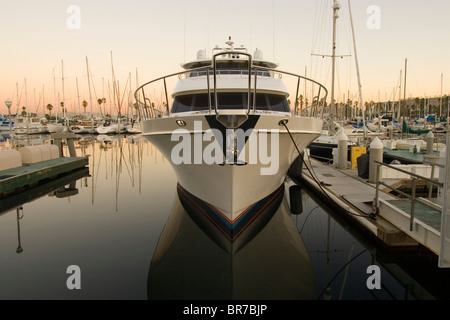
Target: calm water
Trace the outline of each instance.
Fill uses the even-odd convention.
[[[151,144],[139,136],[84,137],[77,145],[77,155],[89,155],[89,169],[55,181],[14,198],[1,200],[0,221],[0,299],[267,299],[338,299],[384,300],[449,299],[449,271],[436,268],[437,262],[425,254],[399,253],[387,253],[360,233],[355,232],[328,209],[322,207],[305,190],[301,191],[301,215],[291,215],[289,211],[289,181],[278,202],[267,211],[265,221],[254,225],[243,233],[232,247],[216,232],[198,219],[194,208],[185,209],[187,200],[178,194],[176,178],[169,164]],[[79,266],[81,289],[68,290],[67,283],[70,276],[68,266]],[[379,267],[380,289],[368,289],[367,280],[373,273],[366,270],[370,265]],[[2,143],[2,147],[7,147],[7,141]]]

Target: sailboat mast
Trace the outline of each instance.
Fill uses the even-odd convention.
[[[16,81],[16,100],[17,98],[16,104],[16,108],[17,108],[16,112],[16,116],[17,116],[19,109],[20,104],[19,99],[18,87],[18,83]]]
[[[25,93],[25,102],[26,112],[28,116],[28,108],[27,95],[27,91],[26,78],[24,79]]]
[[[439,116],[441,119],[442,115],[442,101],[443,103],[442,99],[443,83],[443,73],[441,73],[441,83],[440,98],[440,112]]]
[[[351,28],[352,28],[353,44],[357,73],[358,81],[358,85],[360,97],[362,114],[363,128],[363,136],[364,142],[366,139],[366,129],[365,120],[364,105],[362,93],[362,88],[360,75],[359,66],[358,62],[356,45],[354,29],[350,3],[350,0],[348,0],[348,4],[350,16]]]
[[[53,89],[54,93],[54,100],[55,116],[55,121],[57,124],[58,118],[57,106],[56,91],[56,80],[55,69],[53,69],[53,81],[54,91]]]
[[[397,119],[400,121],[401,113],[401,86],[402,80],[401,82],[402,76],[402,70],[400,70],[399,87],[399,103]]]
[[[79,89],[78,82],[78,78],[76,78],[77,93],[78,103],[79,114],[81,115],[81,107],[80,100]]]
[[[404,83],[404,101],[406,101],[406,87],[407,71],[407,59],[405,59],[405,68]]]
[[[93,126],[93,109],[92,96],[91,91],[89,71],[88,60],[87,55],[86,58],[86,64],[87,72],[88,82],[89,94],[90,102],[91,116],[92,128]]]
[[[37,89],[33,88],[33,92],[34,102],[35,113],[37,114],[37,110],[36,97],[36,90]]]
[[[63,60],[61,60],[62,72],[62,87],[63,103],[62,107],[63,109],[63,114],[65,125],[66,123],[66,114],[65,109],[66,111],[65,105],[65,101],[64,84],[64,73]]]
[[[340,4],[335,0],[332,7],[333,9],[333,27],[332,60],[332,77],[331,98],[330,112],[331,114],[331,123],[330,123],[332,130],[332,132],[334,132],[334,128],[335,108],[334,98],[335,76],[335,69],[336,47],[336,21],[339,17],[339,16],[338,12],[340,8]]]

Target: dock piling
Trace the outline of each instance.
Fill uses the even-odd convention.
[[[381,141],[378,137],[375,137],[375,138],[370,145],[369,164],[369,182],[372,183],[376,183],[377,181],[377,166],[375,163],[375,161],[383,162],[383,145]]]
[[[427,143],[426,144],[426,154],[431,154],[433,153],[434,135],[432,131],[429,131],[427,134],[426,139]]]
[[[347,135],[343,132],[338,136],[338,159],[337,168],[340,169],[347,169],[348,153],[348,139]]]
[[[75,133],[71,132],[62,132],[60,133],[52,133],[51,137],[56,145],[57,145],[60,151],[60,156],[63,157],[63,147],[62,140],[66,140],[69,150],[69,156],[72,157],[77,157],[76,152],[74,144],[74,140],[76,136]]]
[[[450,173],[448,169],[450,166],[450,148],[448,148],[450,141],[450,133],[447,133],[446,140],[446,146],[444,154],[445,166],[446,170],[439,170],[444,172],[443,202],[442,207],[440,238],[441,242],[440,245],[440,249],[438,266],[442,268],[445,267],[450,267]]]

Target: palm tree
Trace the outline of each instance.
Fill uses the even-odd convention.
[[[83,109],[84,107],[84,111],[86,114],[86,109],[88,105],[87,101],[85,100],[83,100],[82,103]]]
[[[98,101],[96,102],[98,102],[101,114],[102,116],[103,114],[101,106],[102,102],[104,105],[106,102],[106,98],[100,98],[96,100]]]
[[[303,108],[304,100],[303,95],[299,95],[298,99],[297,97],[297,102],[300,106],[300,110],[304,109]]]
[[[98,102],[101,115],[103,116],[101,105],[103,101],[103,100],[99,98],[98,100],[97,98],[97,102]]]
[[[66,110],[64,102],[60,102],[62,113],[63,111],[64,118],[66,115]]]
[[[49,110],[50,118],[51,116],[51,112],[53,108],[54,107],[50,104],[47,104],[46,109]]]

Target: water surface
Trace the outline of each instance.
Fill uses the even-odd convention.
[[[235,244],[231,245],[219,234],[196,218],[195,212],[186,208],[186,199],[180,198],[175,175],[170,165],[154,147],[139,135],[131,136],[85,136],[76,144],[78,156],[89,156],[89,168],[17,196],[11,200],[1,199],[0,226],[0,299],[234,299],[308,299],[361,300],[448,299],[449,272],[436,267],[437,263],[432,256],[422,253],[387,253],[359,232],[355,231],[304,189],[298,195],[301,199],[301,215],[290,215],[289,188],[294,183],[287,181],[278,205],[272,206],[266,214],[266,220],[249,228]],[[81,289],[69,289],[66,282],[72,273],[67,273],[68,267],[73,265],[80,267]],[[370,289],[367,283],[369,266],[378,266],[380,271],[380,289]]]

